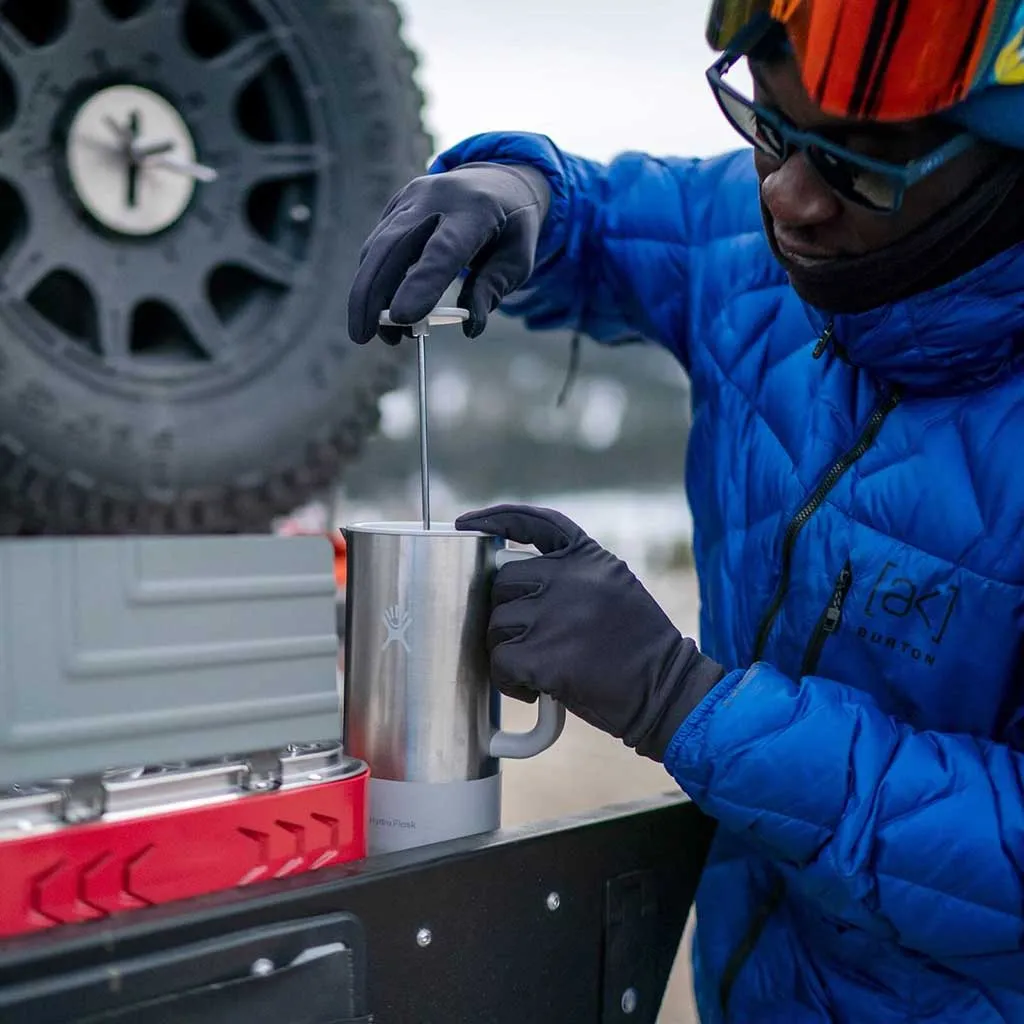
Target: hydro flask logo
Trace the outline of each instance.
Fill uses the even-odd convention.
[[[386,637],[381,651],[387,651],[394,643],[402,646],[407,654],[412,654],[407,637],[407,633],[412,623],[412,615],[406,610],[400,608],[396,603],[385,610],[383,618],[386,629]]]

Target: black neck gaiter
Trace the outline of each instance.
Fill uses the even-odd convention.
[[[861,256],[835,259],[811,268],[790,263],[781,253],[776,245],[771,215],[762,201],[761,208],[769,246],[788,275],[795,291],[804,301],[827,314],[853,314],[865,312],[948,283],[1024,239],[1024,158],[1016,153],[1001,162],[967,194],[917,230],[889,246]]]

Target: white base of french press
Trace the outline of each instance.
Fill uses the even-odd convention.
[[[389,853],[497,830],[501,820],[501,772],[475,780],[438,783],[397,781],[375,778],[370,774],[368,850],[369,855]]]

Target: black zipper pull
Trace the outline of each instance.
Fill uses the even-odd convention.
[[[825,633],[833,633],[840,623],[843,605],[852,583],[852,571],[848,561],[839,575],[822,623],[822,628]]]
[[[812,352],[812,356],[815,360],[821,358],[833,337],[834,331],[834,321],[830,320],[826,325],[819,338]]]
[[[840,626],[844,604],[853,582],[851,563],[848,559],[836,580],[828,603],[822,613],[812,633],[804,654],[800,672],[801,677],[813,675],[818,666],[826,641]]]

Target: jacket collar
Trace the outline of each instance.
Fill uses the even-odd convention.
[[[820,333],[832,321],[834,344],[845,360],[884,381],[914,393],[954,393],[984,388],[1015,371],[1024,357],[1024,242],[1007,250],[946,285],[864,313],[833,316],[804,302],[811,324]]]

